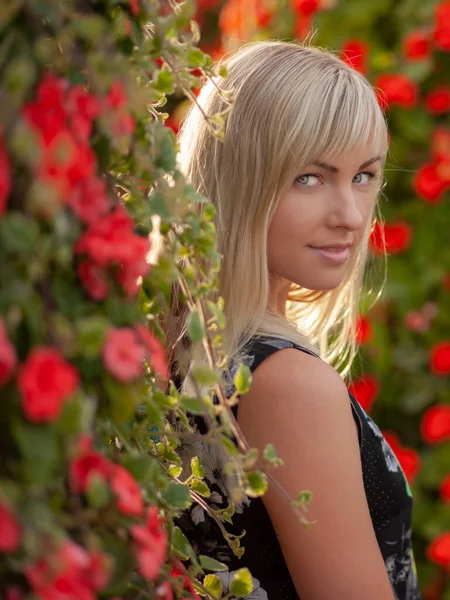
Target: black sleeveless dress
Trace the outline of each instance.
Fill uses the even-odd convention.
[[[361,456],[364,486],[372,523],[396,600],[420,600],[420,596],[411,542],[412,496],[408,483],[397,459],[377,426],[362,408],[353,396],[349,394],[352,412],[357,425]],[[230,549],[218,527],[205,511],[196,504],[179,519],[178,524],[198,552],[226,563],[230,572],[215,574],[222,580],[223,592],[227,592],[231,572],[246,566],[253,576],[254,590],[246,599],[251,600],[299,600],[287,567],[275,532],[261,498],[249,498],[236,507],[232,525],[225,524],[228,531],[236,535],[247,531],[240,544],[246,548],[242,558],[237,558]],[[207,502],[214,508],[226,508],[229,499],[231,483],[224,467],[228,457],[222,453],[220,445],[204,443],[199,435],[183,439],[181,450],[182,461],[187,466],[192,456],[199,456],[205,468],[205,478],[212,492]],[[225,374],[227,397],[234,393],[233,382],[238,363],[245,362],[252,372],[272,353],[285,348],[293,348],[312,354],[309,350],[283,339],[257,336],[252,338]],[[207,432],[203,419],[195,416],[194,421],[200,434]],[[238,405],[233,409],[236,416]]]

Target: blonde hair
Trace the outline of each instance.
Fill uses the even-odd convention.
[[[219,293],[225,300],[226,338],[225,350],[231,357],[237,354],[254,334],[284,338],[313,350],[326,361],[338,368],[347,362],[341,374],[348,372],[356,352],[355,333],[359,298],[362,286],[373,214],[357,253],[349,264],[341,284],[331,291],[312,291],[293,284],[288,299],[286,317],[267,310],[269,295],[269,276],[267,256],[268,229],[279,199],[288,188],[303,166],[326,155],[331,156],[371,142],[385,160],[388,142],[386,124],[373,89],[364,77],[331,53],[315,47],[308,47],[295,42],[264,41],[245,44],[224,61],[228,70],[228,78],[217,77],[204,85],[198,97],[199,104],[208,116],[227,108],[216,88],[235,91],[234,103],[226,119],[224,140],[220,141],[211,133],[199,108],[194,103],[189,109],[179,133],[178,166],[198,193],[207,197],[216,208],[215,223],[218,249],[222,257]],[[173,346],[183,333],[185,316],[168,314],[168,344]]]

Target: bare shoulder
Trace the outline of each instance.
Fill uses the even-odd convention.
[[[333,368],[316,357],[295,349],[282,349],[267,357],[255,370],[250,391],[240,398],[237,422],[251,447],[262,449],[271,442],[285,463],[272,474],[292,499],[300,490],[312,490],[313,499],[308,508],[308,519],[318,522],[308,532],[301,526],[291,507],[271,483],[263,500],[277,535],[288,567],[299,595],[306,600],[331,600],[337,598],[375,600],[393,600],[393,595],[371,521],[363,484],[362,468],[356,424],[351,411],[351,402],[345,384],[339,374]],[[348,567],[354,563],[356,555],[359,562],[357,571]]]
[[[253,373],[252,384],[250,391],[245,397],[246,399],[257,397],[259,402],[269,399],[275,394],[278,398],[282,398],[289,402],[289,398],[293,397],[297,399],[301,398],[305,402],[314,401],[316,407],[325,401],[326,404],[340,402],[346,405],[349,403],[347,390],[344,382],[338,372],[332,367],[320,359],[305,352],[292,348],[287,348],[275,352],[264,360]],[[239,409],[249,404],[246,400]]]

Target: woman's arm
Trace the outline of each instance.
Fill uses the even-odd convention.
[[[264,448],[267,443],[273,443],[279,456],[284,460],[284,466],[271,471],[292,498],[306,488],[313,492],[313,499],[308,508],[307,518],[318,522],[306,530],[285,499],[271,485],[263,499],[281,545],[282,550],[297,591],[302,600],[394,600],[394,596],[374,532],[364,491],[357,431],[346,387],[338,373],[323,361],[297,350],[285,349],[272,354],[255,370],[250,392],[241,398],[239,405],[238,422],[251,447]]]

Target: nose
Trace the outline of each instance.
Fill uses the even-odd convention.
[[[330,222],[332,227],[343,227],[351,231],[355,231],[361,228],[364,223],[364,215],[362,211],[361,201],[355,190],[349,186],[336,187],[333,194],[334,198],[333,208],[330,214]]]

